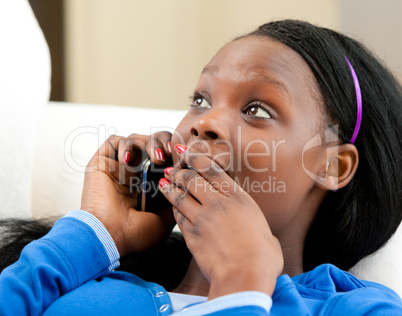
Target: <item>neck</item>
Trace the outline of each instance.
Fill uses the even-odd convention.
[[[192,295],[204,296],[208,296],[210,285],[209,281],[205,278],[197,264],[193,257],[192,257],[189,267],[185,276],[180,284],[172,292],[185,294]],[[291,277],[303,273],[302,256],[302,251],[296,255],[295,251],[289,247],[283,247],[283,252],[285,263],[283,273],[288,275]],[[302,247],[298,248],[302,250]]]
[[[286,274],[292,277],[303,273],[303,244],[298,247],[293,243],[288,244],[286,241],[282,241],[281,244],[283,254],[284,258],[284,268],[282,274]],[[304,239],[303,242],[304,244]]]
[[[303,265],[304,249],[307,235],[321,205],[328,192],[320,189],[314,185],[303,201],[298,209],[298,216],[293,219],[286,228],[281,231],[275,233],[275,235],[279,240],[283,252],[284,262],[284,267],[283,274],[287,274],[291,277],[304,273]]]
[[[308,216],[308,212],[300,211],[301,216],[294,221],[289,225],[282,231],[276,232],[276,236],[280,242],[282,250],[284,262],[284,268],[282,274],[286,274],[292,277],[304,273],[303,265],[304,247],[308,231],[311,225],[312,220],[313,216]]]

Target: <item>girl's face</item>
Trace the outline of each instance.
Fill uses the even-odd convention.
[[[172,144],[184,144],[208,155],[213,159],[245,190],[249,193],[258,204],[266,217],[274,234],[278,237],[282,234],[288,234],[290,230],[309,225],[324,195],[323,191],[317,189],[314,181],[305,171],[315,174],[322,172],[322,161],[326,154],[324,148],[319,146],[306,150],[305,145],[323,129],[322,99],[315,79],[308,66],[298,54],[286,46],[276,41],[260,37],[250,36],[232,42],[223,47],[212,59],[204,69],[195,90],[190,110],[178,126],[172,140]],[[177,157],[174,152],[173,157],[176,163]]]

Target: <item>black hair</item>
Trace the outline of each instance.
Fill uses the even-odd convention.
[[[361,128],[355,144],[359,152],[359,166],[353,180],[344,188],[329,194],[320,208],[307,236],[304,253],[304,270],[309,270],[322,263],[332,263],[343,269],[347,270],[364,257],[374,252],[385,244],[396,230],[402,220],[402,170],[401,166],[402,152],[402,88],[390,72],[361,44],[339,33],[304,22],[291,20],[285,20],[266,24],[245,36],[259,36],[271,38],[286,45],[298,53],[309,65],[319,85],[330,121],[339,125],[340,139],[345,143],[350,142],[356,121],[356,100],[354,84],[345,56],[351,62],[359,79],[363,102],[363,119]],[[132,272],[149,281],[157,282],[172,290],[180,281],[187,269],[191,256],[181,235],[172,235],[167,241],[150,249],[142,254],[135,254],[122,258],[120,269]],[[4,233],[0,240],[0,257],[1,261],[0,270],[16,260],[22,247],[30,241],[43,236],[51,227],[46,223],[41,227],[29,226],[29,222],[25,223],[30,229],[23,229],[21,224],[14,225],[3,221],[0,226],[6,226],[13,231],[12,235]],[[170,269],[177,269],[169,280],[165,278]],[[30,234],[37,229],[40,234]],[[170,251],[175,251],[174,255],[169,257]],[[164,262],[168,262],[164,271]]]
[[[5,268],[18,260],[20,253],[25,246],[32,241],[43,237],[51,229],[53,221],[49,219],[32,220],[28,219],[18,219],[13,218],[7,219],[0,220],[0,272]]]
[[[339,136],[343,143],[349,143],[351,139],[357,119],[356,94],[352,76],[345,57],[350,61],[357,75],[361,87],[363,106],[363,116],[361,128],[355,143],[359,153],[359,165],[353,180],[344,188],[329,194],[320,208],[307,236],[304,252],[304,269],[309,270],[322,263],[332,263],[345,270],[349,269],[364,257],[376,251],[386,243],[396,230],[402,220],[402,133],[402,87],[390,72],[363,45],[348,37],[331,30],[300,21],[285,20],[265,24],[245,36],[262,36],[281,42],[295,51],[306,61],[316,78],[324,100],[324,104],[330,123],[339,125]]]

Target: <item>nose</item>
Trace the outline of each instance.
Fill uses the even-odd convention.
[[[193,124],[190,130],[191,135],[194,137],[205,140],[227,140],[229,135],[228,128],[230,122],[225,122],[224,117],[225,119],[225,114],[218,110],[212,111],[210,110],[209,112],[196,120]]]

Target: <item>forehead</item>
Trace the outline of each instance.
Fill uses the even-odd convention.
[[[285,45],[275,40],[266,37],[256,36],[250,36],[238,39],[229,43],[220,49],[217,54],[213,57],[204,70],[220,71],[224,66],[235,70],[242,69],[244,74],[252,74],[257,75],[263,72],[272,72],[277,73],[286,71],[291,72],[294,76],[303,75],[313,78],[313,75],[305,61],[294,51]]]
[[[224,46],[211,60],[204,69],[203,73],[211,72],[214,76],[229,79],[234,83],[242,81],[262,81],[272,83],[282,87],[288,94],[300,92],[309,93],[312,98],[321,100],[319,89],[315,77],[307,64],[300,55],[285,45],[275,40],[259,36],[248,36],[231,42]]]

